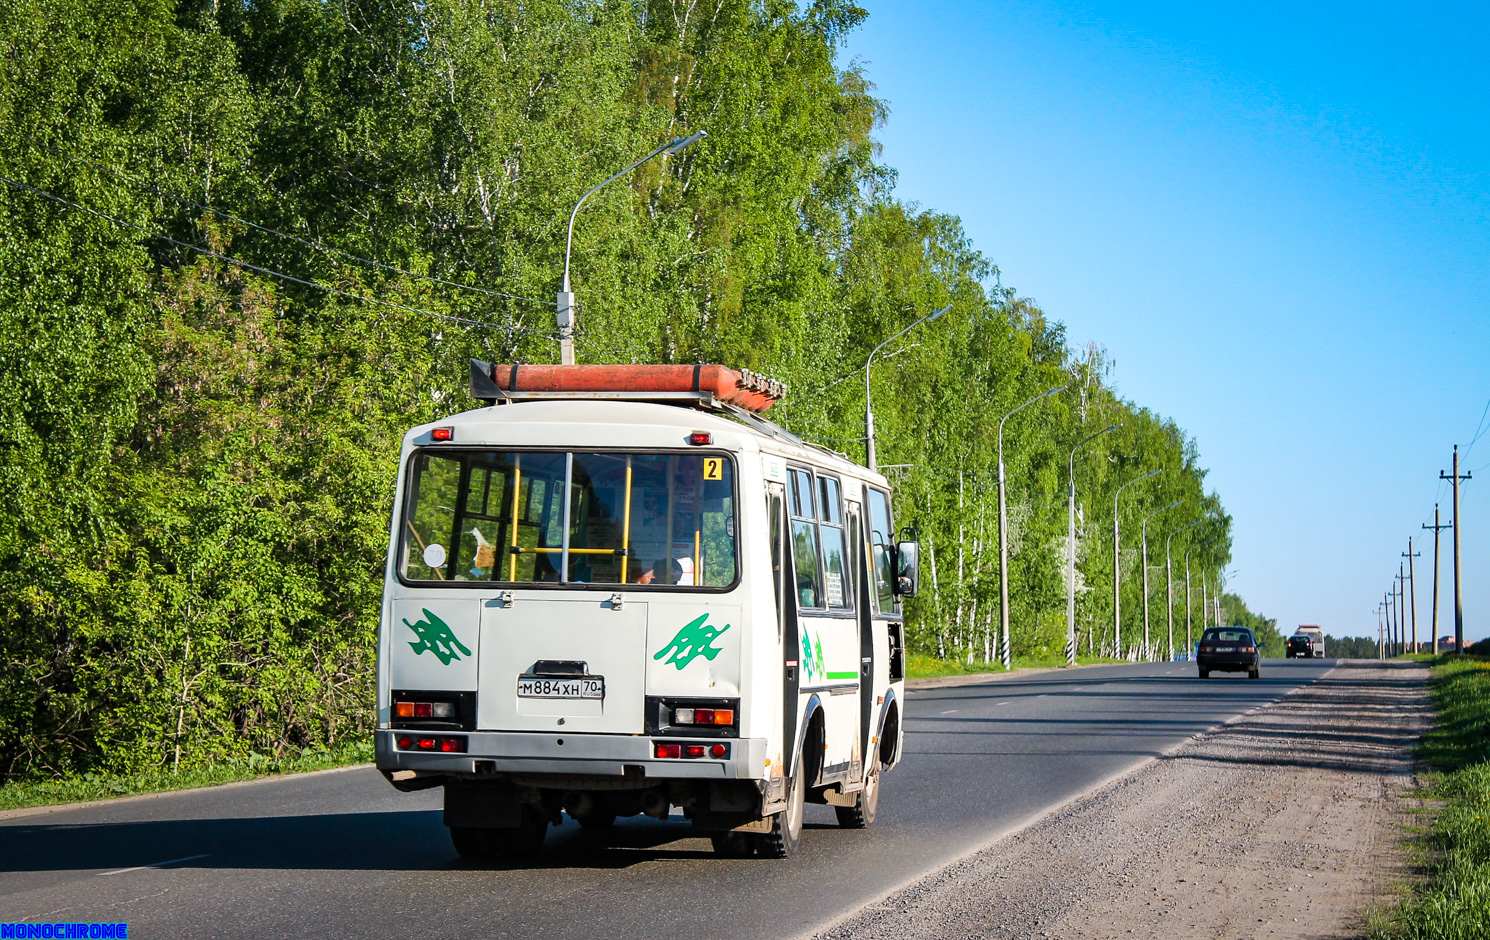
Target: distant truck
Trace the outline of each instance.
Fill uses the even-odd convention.
[[[1295,652],[1296,646],[1293,640],[1298,637],[1308,637],[1311,641],[1310,645],[1313,658],[1325,658],[1325,637],[1322,628],[1317,625],[1300,625],[1290,639],[1288,646],[1288,653],[1290,657],[1304,654]]]

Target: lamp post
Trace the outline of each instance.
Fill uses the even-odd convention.
[[[1192,603],[1190,569],[1189,558],[1193,548],[1186,550],[1185,557],[1186,615],[1186,650],[1188,658],[1193,651],[1192,625],[1191,621]]]
[[[998,491],[1000,559],[1001,641],[1001,662],[1006,671],[1011,667],[1011,656],[1008,599],[1006,487],[1002,443],[1004,424],[1012,415],[1025,408],[1064,390],[1068,386],[1061,386],[1046,391],[1011,410],[1000,419],[998,430]]]
[[[1113,573],[1114,580],[1113,595],[1114,606],[1113,615],[1115,653],[1118,659],[1122,658],[1120,618],[1120,528],[1119,499],[1124,489],[1146,479],[1162,472],[1164,468],[1158,468],[1138,477],[1119,487],[1114,495],[1114,516]]]
[[[1152,661],[1152,647],[1150,637],[1149,604],[1149,588],[1147,554],[1146,529],[1148,521],[1160,513],[1181,504],[1176,500],[1150,513],[1143,519],[1141,527],[1142,537],[1143,593],[1144,633],[1144,656],[1146,661]]]
[[[658,147],[587,191],[576,204],[569,217],[562,286],[557,295],[557,321],[560,337],[560,352],[561,364],[574,365],[574,347],[573,343],[575,315],[574,300],[570,280],[570,262],[575,218],[580,208],[590,196],[602,188],[627,174],[642,164],[662,154],[675,155],[707,136],[705,131],[699,130],[686,137],[680,137]]]
[[[1107,433],[1119,428],[1122,424],[1113,424],[1087,437],[1079,442],[1071,449],[1068,461],[1068,516],[1067,629],[1066,656],[1068,666],[1074,666],[1076,658],[1075,619],[1075,598],[1074,575],[1076,548],[1075,519],[1076,491],[1074,479],[1074,455],[1084,445]]]
[[[924,322],[934,321],[951,309],[951,303],[913,322],[875,347],[866,361],[864,368],[866,397],[865,412],[867,469],[877,472],[874,420],[871,402],[870,375],[870,366],[874,358],[884,346],[904,335],[916,326]]]
[[[1172,532],[1166,539],[1166,615],[1168,630],[1169,660],[1174,661],[1174,640],[1172,610],[1172,562],[1170,552],[1170,546],[1174,536],[1200,524],[1204,520],[1195,520]],[[1187,616],[1188,614],[1188,590],[1187,592]]]

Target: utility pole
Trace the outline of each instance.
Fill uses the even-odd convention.
[[[1412,650],[1414,654],[1420,652],[1416,620],[1415,583],[1414,566],[1413,559],[1421,554],[1413,551],[1412,538],[1409,537],[1408,551],[1402,555],[1407,559],[1408,586],[1409,590],[1408,599],[1412,641]]]
[[[1379,605],[1375,612],[1378,614],[1378,660],[1385,659],[1384,652],[1384,630],[1382,617],[1383,609],[1383,605]]]
[[[1387,592],[1388,607],[1387,612],[1388,636],[1388,658],[1396,656],[1395,649],[1396,645],[1394,616],[1396,612],[1396,586],[1394,581],[1392,589]]]
[[[1453,451],[1451,476],[1440,472],[1440,479],[1452,479],[1452,510],[1454,587],[1455,599],[1455,653],[1462,655],[1464,651],[1462,589],[1461,543],[1460,481],[1472,479],[1471,473],[1459,474],[1459,457],[1456,444]]]
[[[1434,558],[1432,600],[1432,648],[1434,656],[1439,653],[1438,640],[1440,627],[1439,620],[1439,579],[1440,533],[1442,529],[1452,526],[1440,524],[1439,504],[1435,503],[1435,520],[1433,526],[1423,525],[1423,529],[1431,529],[1434,533]]]

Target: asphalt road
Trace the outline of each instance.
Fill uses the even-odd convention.
[[[1207,729],[1321,677],[1334,661],[1267,661],[1260,682],[1230,673],[1202,682],[1188,663],[1138,664],[1041,673],[971,686],[915,690],[908,696],[906,758],[883,782],[879,820],[870,831],[839,830],[828,807],[811,806],[801,853],[782,861],[718,859],[682,818],[624,820],[601,838],[570,823],[551,831],[542,859],[530,866],[475,865],[456,857],[440,817],[440,791],[398,794],[370,768],[278,779],[0,820],[0,921],[126,921],[132,937],[242,938],[399,935],[535,938],[772,938],[808,935],[899,885],[921,876]]]

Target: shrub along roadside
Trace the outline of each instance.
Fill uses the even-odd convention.
[[[1438,657],[1432,671],[1431,693],[1439,723],[1425,736],[1420,753],[1438,769],[1426,795],[1442,801],[1438,814],[1423,840],[1429,854],[1426,879],[1376,933],[1379,938],[1454,940],[1485,937],[1490,909],[1490,661],[1482,657]]]
[[[81,776],[30,783],[18,783],[0,787],[0,811],[27,807],[107,799],[140,794],[212,786],[270,776],[306,772],[371,762],[375,751],[370,739],[347,743],[336,749],[310,749],[278,759],[261,755],[173,773],[168,768],[130,775],[118,775],[91,773]]]

